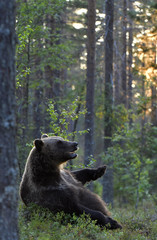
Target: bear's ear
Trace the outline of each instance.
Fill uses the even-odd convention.
[[[44,144],[42,140],[38,139],[37,138],[34,142],[34,144],[36,148],[39,152],[41,151]]]
[[[40,137],[42,138],[40,139],[45,138],[49,136],[47,134],[44,134]]]

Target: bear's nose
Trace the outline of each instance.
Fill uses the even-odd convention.
[[[78,144],[77,141],[76,143],[75,141],[74,144],[77,148]]]

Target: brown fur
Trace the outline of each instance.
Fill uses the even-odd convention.
[[[83,213],[89,214],[92,219],[97,221],[98,224],[107,228],[112,229],[121,228],[121,225],[111,218],[106,206],[103,200],[97,195],[86,189],[83,185],[87,182],[94,180],[102,176],[105,172],[107,166],[102,166],[96,169],[84,169],[76,171],[71,172],[62,168],[63,164],[67,161],[76,157],[78,155],[75,153],[78,144],[75,142],[66,141],[59,137],[49,137],[45,135],[40,139],[34,141],[35,146],[31,151],[28,157],[24,172],[20,186],[20,194],[21,198],[26,205],[30,203],[35,203],[43,207],[49,208],[50,211],[54,212],[63,211],[67,213],[79,215]]]

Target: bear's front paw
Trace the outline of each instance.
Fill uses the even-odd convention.
[[[109,217],[108,216],[108,220],[106,225],[106,229],[113,229],[111,230],[118,229],[122,229],[121,223],[120,225],[116,220],[115,220]]]
[[[102,166],[96,169],[94,175],[93,176],[93,180],[95,180],[99,178],[104,175],[104,174],[106,170],[106,165]]]

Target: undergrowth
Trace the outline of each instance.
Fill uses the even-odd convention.
[[[62,212],[61,213],[53,214],[49,211],[38,207],[34,205],[26,208],[20,202],[19,211],[19,222],[20,240],[85,240],[103,240],[101,239],[110,240],[157,240],[157,209],[154,205],[146,204],[137,210],[130,207],[125,208],[121,209],[116,209],[112,210],[112,215],[114,219],[115,219],[123,225],[123,230],[110,230],[102,229],[98,226],[87,216],[83,215],[78,217],[74,214],[71,216]]]

